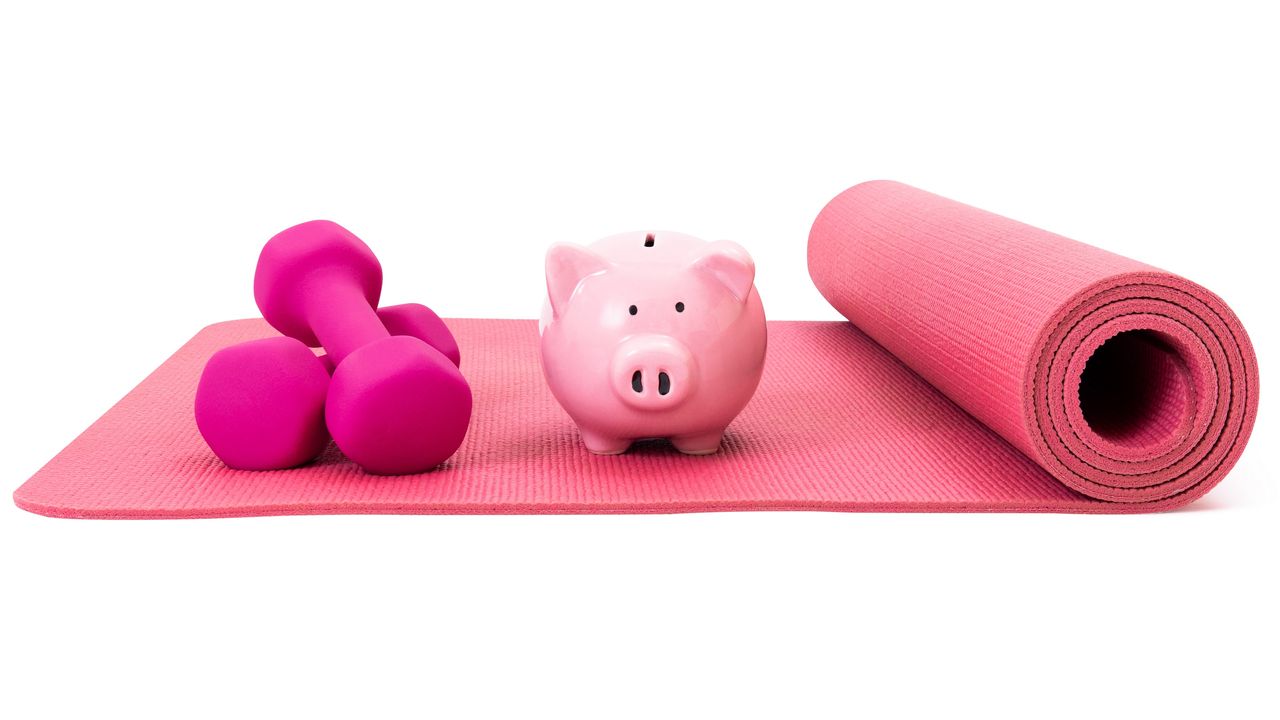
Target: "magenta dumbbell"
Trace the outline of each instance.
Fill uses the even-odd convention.
[[[391,335],[375,310],[381,290],[381,267],[370,249],[352,233],[330,221],[312,221],[287,229],[269,240],[261,253],[255,277],[255,298],[264,316],[278,331],[311,346],[323,346],[335,367],[324,404],[327,427],[340,450],[371,473],[402,474],[428,470],[452,455],[464,439],[471,412],[471,391],[455,364],[441,352],[417,337]]]
[[[325,424],[324,410],[333,364],[327,356],[318,356],[299,340],[288,337],[275,337],[245,342],[219,350],[207,362],[196,390],[195,413],[198,429],[217,456],[230,467],[247,470],[268,470],[290,468],[313,460],[331,439]],[[431,309],[417,303],[378,308],[377,315],[390,334],[416,337],[437,349],[457,366],[460,360],[458,345],[445,324]]]

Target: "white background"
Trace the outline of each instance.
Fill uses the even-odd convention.
[[[254,314],[250,280],[259,245],[282,227],[319,216],[340,221],[372,244],[386,268],[385,302],[422,301],[448,316],[536,317],[543,293],[542,256],[548,244],[656,227],[739,241],[754,254],[766,309],[773,319],[836,318],[806,276],[807,228],[822,205],[847,185],[882,176],[901,180],[1186,274],[1223,295],[1253,332],[1266,384],[1275,374],[1274,254],[1280,186],[1279,27],[1261,4],[1046,4],[790,3],[772,9],[688,3],[344,4],[4,3],[0,12],[0,364],[0,476],[11,491],[204,324]],[[738,514],[641,517],[309,517],[161,522],[59,521],[0,506],[0,717],[723,717],[1280,717],[1275,425],[1267,397],[1249,451],[1221,486],[1186,512],[1141,517]]]

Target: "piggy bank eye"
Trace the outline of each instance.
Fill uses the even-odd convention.
[[[635,305],[630,305],[628,310],[629,314],[633,316],[637,314],[638,310],[637,306]]]
[[[678,313],[682,313],[685,308],[684,302],[677,302],[675,305],[675,309]]]

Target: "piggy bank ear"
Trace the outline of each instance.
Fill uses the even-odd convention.
[[[725,286],[740,302],[744,302],[749,295],[754,281],[755,267],[750,255],[739,245],[731,241],[721,240],[710,244],[705,252],[696,259],[693,264],[694,270]]]
[[[612,266],[608,260],[586,248],[568,243],[558,243],[549,249],[546,258],[545,268],[547,289],[554,315],[558,317],[564,312],[573,293],[581,281],[588,276],[608,270]]]

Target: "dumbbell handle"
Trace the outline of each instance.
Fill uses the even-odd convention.
[[[366,298],[358,283],[340,273],[318,273],[319,277],[313,277],[314,287],[322,289],[306,296],[305,314],[318,340],[335,365],[340,364],[351,353],[377,340],[391,336]]]
[[[376,315],[380,322],[391,336],[409,336],[423,341],[443,354],[457,366],[461,360],[456,342],[446,326],[430,309],[424,306],[410,303],[378,308]],[[331,376],[336,366],[332,358],[322,353],[319,358]]]

